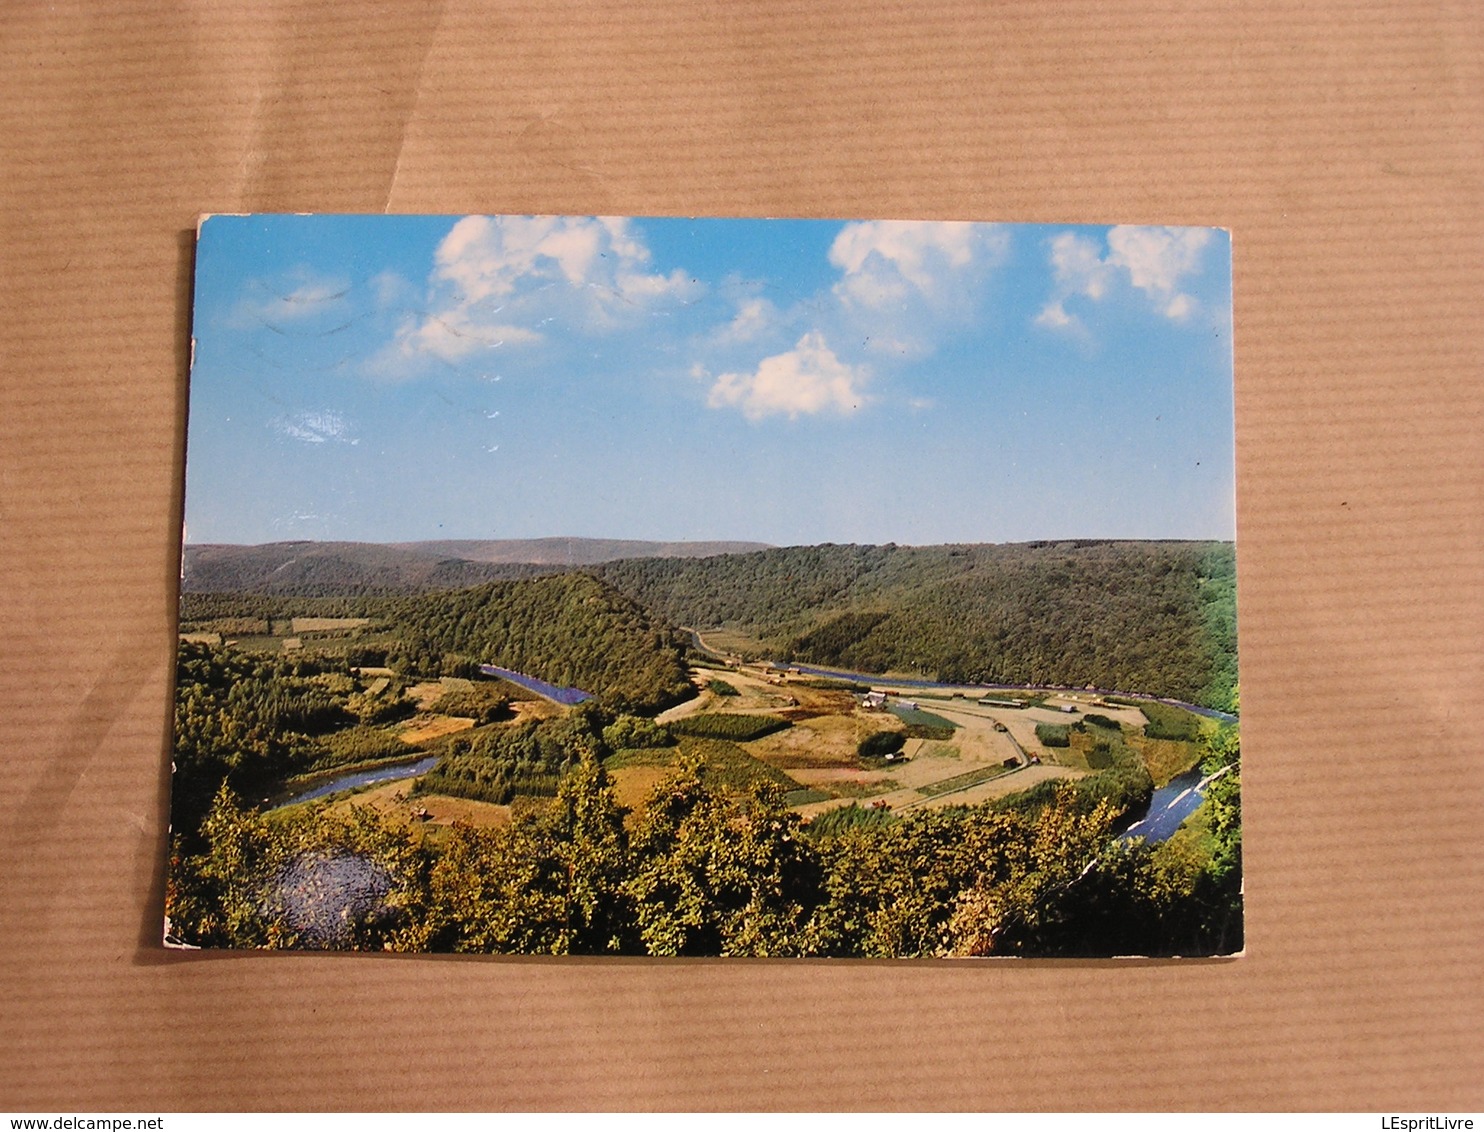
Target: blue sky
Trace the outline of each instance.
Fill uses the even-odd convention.
[[[198,245],[185,518],[191,543],[569,536],[666,540],[745,539],[784,545],[824,542],[998,542],[1061,537],[1230,538],[1234,536],[1230,246],[1222,230],[864,221],[267,215],[204,220]]]

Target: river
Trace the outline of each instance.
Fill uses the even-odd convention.
[[[1226,768],[1207,778],[1203,778],[1201,769],[1197,767],[1174,778],[1167,785],[1154,790],[1146,815],[1118,836],[1120,841],[1142,836],[1148,843],[1157,843],[1169,839],[1181,825],[1204,801],[1206,789],[1210,782],[1226,772]]]
[[[436,764],[440,756],[425,756],[414,762],[383,765],[341,775],[304,792],[288,798],[273,808],[278,808],[314,800],[363,786],[380,784],[418,776],[427,772]]]

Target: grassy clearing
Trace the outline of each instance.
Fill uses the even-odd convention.
[[[291,631],[295,634],[323,632],[346,631],[363,627],[370,624],[370,619],[362,617],[341,618],[321,617],[295,617],[290,620]]]
[[[937,730],[946,729],[951,732],[958,726],[950,720],[937,714],[896,704],[889,706],[888,710],[910,728],[915,727]]]
[[[356,808],[369,808],[393,825],[401,826],[417,834],[425,841],[436,844],[446,837],[450,826],[456,823],[479,828],[489,828],[507,824],[511,807],[436,794],[409,795],[407,781],[377,785],[357,793],[338,796],[325,807],[326,816],[344,816]],[[424,820],[419,812],[427,812]]]
[[[917,788],[917,792],[926,797],[935,797],[963,790],[1009,773],[1011,769],[1000,765],[982,767],[966,773],[942,780]]]
[[[417,745],[461,731],[471,729],[475,726],[475,719],[464,717],[432,716],[414,720],[411,726],[400,733],[399,737],[404,743]]]
[[[853,780],[844,780],[832,781],[827,784],[828,789],[834,797],[863,799],[876,796],[900,789],[900,783],[890,778],[881,778],[867,781]]]
[[[735,743],[723,740],[686,736],[681,739],[679,750],[681,755],[695,757],[700,760],[702,777],[709,783],[740,791],[750,790],[754,785],[765,782],[773,783],[786,791],[803,789],[801,784],[782,771],[750,755]]]
[[[617,751],[603,760],[603,765],[606,770],[612,771],[636,767],[670,767],[676,765],[675,748],[631,748]]]
[[[804,787],[787,792],[784,797],[784,805],[791,807],[806,805],[812,803],[830,800],[834,796],[817,789]]]
[[[748,744],[748,754],[782,770],[805,769],[809,767],[836,767],[840,769],[854,769],[859,766],[855,752],[868,725],[865,721],[834,715],[826,715],[790,727]]]
[[[609,769],[613,790],[618,804],[632,811],[636,811],[644,805],[658,784],[670,774],[673,768],[659,765],[630,765],[617,768],[609,768],[605,760],[605,768]]]
[[[1163,739],[1152,739],[1137,735],[1129,735],[1127,739],[1128,744],[1138,752],[1156,785],[1161,786],[1196,765],[1202,757],[1202,743]]]
[[[1145,738],[1187,741],[1197,740],[1202,732],[1202,718],[1193,713],[1173,706],[1152,702],[1139,705],[1149,722],[1144,729]]]
[[[761,642],[748,634],[723,628],[705,629],[701,634],[707,646],[715,652],[745,657],[761,655],[765,650]]]

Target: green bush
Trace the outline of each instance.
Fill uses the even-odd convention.
[[[1201,730],[1198,717],[1186,710],[1168,705],[1150,702],[1140,704],[1141,709],[1149,721],[1144,730],[1145,737],[1153,739],[1170,739],[1186,741],[1193,741],[1199,738]]]
[[[454,688],[444,692],[430,707],[431,712],[462,718],[473,718],[478,726],[511,718],[511,713],[505,696],[485,686],[477,685],[472,689],[462,689]]]
[[[1097,744],[1085,753],[1085,759],[1090,769],[1097,770],[1104,770],[1113,767],[1114,761],[1110,747],[1106,742]]]
[[[1038,723],[1035,729],[1037,738],[1044,746],[1064,748],[1070,746],[1070,726],[1065,724]]]
[[[738,689],[726,681],[716,678],[707,680],[706,688],[714,694],[721,696],[740,696]]]
[[[907,736],[903,731],[880,731],[868,736],[858,744],[858,756],[864,759],[881,759],[903,749]]]
[[[815,816],[804,828],[805,833],[812,838],[823,838],[833,836],[853,829],[874,828],[890,824],[898,820],[887,808],[862,807],[854,803],[848,806],[831,809]]]
[[[326,767],[403,758],[416,758],[420,751],[389,732],[379,728],[356,726],[336,733],[323,739],[325,754],[314,762],[317,767]]]
[[[612,751],[660,748],[674,745],[675,739],[666,728],[646,719],[630,715],[620,715],[614,722],[603,729],[602,736],[605,745]]]
[[[1118,722],[1106,716],[1095,713],[1090,713],[1084,716],[1083,722],[1100,727],[1117,731],[1121,731],[1121,727]]]

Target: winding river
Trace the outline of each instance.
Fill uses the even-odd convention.
[[[1154,790],[1146,815],[1118,836],[1118,841],[1141,837],[1151,843],[1162,842],[1171,837],[1181,825],[1204,801],[1207,786],[1230,768],[1225,768],[1208,777],[1203,777],[1201,769],[1197,767],[1174,778],[1165,786]]]
[[[358,787],[380,784],[418,776],[427,772],[437,763],[439,755],[422,757],[414,762],[398,763],[384,765],[343,774],[283,801],[272,807],[277,808],[315,800]]]

